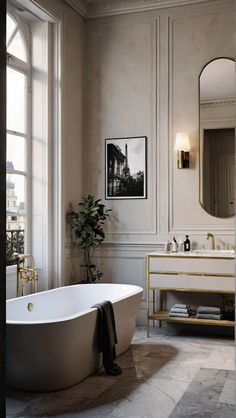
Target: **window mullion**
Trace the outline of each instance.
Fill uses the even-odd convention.
[[[19,29],[19,28],[18,24],[13,31],[12,34],[9,39],[7,45],[7,49],[8,49],[10,45],[17,33]]]
[[[26,75],[28,75],[30,71],[30,65],[11,54],[7,53],[7,65],[11,68],[20,72]]]
[[[7,174],[14,175],[12,174],[23,175],[25,177],[27,177],[27,171],[16,170],[12,170],[8,169],[6,170]]]
[[[7,128],[7,133],[11,135],[22,137],[26,139],[27,138],[27,134],[25,133],[21,133],[21,132],[8,129]]]

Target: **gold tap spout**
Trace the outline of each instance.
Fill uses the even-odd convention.
[[[207,234],[207,240],[211,238],[211,249],[214,250],[215,250],[215,238],[213,234],[209,232]]]
[[[27,258],[31,258],[32,259],[34,264],[35,264],[34,261],[34,257],[30,254],[23,254],[13,253],[11,257],[13,261],[14,259],[14,261],[17,260],[22,260]]]
[[[16,261],[17,263],[17,297],[25,295],[24,294],[24,286],[30,282],[32,287],[33,285],[33,291],[37,293],[37,285],[38,277],[37,270],[35,266],[35,262],[34,257],[30,254],[22,254],[14,253],[12,256],[12,260]],[[33,265],[28,265],[25,261],[25,259],[30,259],[32,264]]]

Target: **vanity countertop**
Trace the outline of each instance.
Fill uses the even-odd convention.
[[[196,257],[203,258],[201,257],[208,258],[227,258],[234,259],[235,257],[235,251],[233,250],[210,250],[198,249],[200,250],[187,251],[183,252],[177,251],[179,252],[168,252],[159,250],[155,252],[153,252],[147,253],[147,256],[154,256],[173,257]]]

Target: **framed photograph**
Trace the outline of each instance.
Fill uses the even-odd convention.
[[[147,139],[146,135],[141,137],[111,138],[105,139],[106,166],[105,167],[106,178],[105,187],[106,191],[105,196],[106,199],[143,199],[147,198],[147,187],[146,182],[147,175],[146,170],[147,148]]]

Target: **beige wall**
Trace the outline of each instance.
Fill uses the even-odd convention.
[[[203,66],[211,59],[222,56],[234,57],[233,37],[234,31],[234,0],[216,0],[202,4],[176,7],[91,20],[87,22],[87,39],[84,39],[84,20],[61,0],[38,0],[37,2],[57,19],[61,26],[61,143],[61,165],[55,178],[59,181],[58,207],[53,208],[61,214],[61,223],[55,226],[59,246],[57,254],[61,278],[55,279],[54,286],[78,280],[81,276],[79,267],[80,253],[70,247],[65,215],[71,202],[75,206],[80,200],[83,191],[105,199],[105,138],[146,135],[148,139],[147,165],[148,187],[146,200],[106,200],[106,205],[113,210],[106,232],[106,243],[98,253],[97,265],[104,273],[104,281],[136,284],[145,288],[145,253],[162,247],[165,241],[175,235],[182,240],[187,232],[193,244],[210,246],[205,236],[208,231],[215,232],[218,245],[224,246],[229,242],[234,244],[234,219],[218,219],[208,215],[199,205],[198,134],[198,77]],[[189,133],[191,145],[191,161],[189,170],[176,170],[176,156],[173,150],[175,132],[181,129]],[[145,322],[145,293],[144,294],[139,317],[140,324]],[[87,57],[86,66],[84,70],[84,46]]]
[[[207,214],[202,208],[199,202],[199,133],[198,77],[204,65],[214,58],[223,56],[234,57],[234,2],[222,0],[202,4],[117,16],[89,21],[87,25],[87,45],[88,51],[86,108],[87,114],[84,169],[86,191],[104,199],[105,193],[105,161],[104,156],[105,138],[146,135],[148,139],[148,198],[144,200],[107,200],[106,205],[113,210],[106,235],[107,243],[100,252],[100,258],[96,261],[104,271],[105,280],[138,284],[145,287],[145,265],[144,256],[147,251],[154,250],[163,245],[168,237],[184,238],[186,232],[195,246],[210,246],[205,234],[209,231],[215,232],[217,239],[217,244],[223,247],[228,243],[234,243],[234,218],[218,219]],[[186,131],[190,134],[191,152],[190,169],[180,170],[176,169],[176,156],[174,152],[174,139],[176,131]]]

